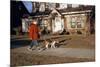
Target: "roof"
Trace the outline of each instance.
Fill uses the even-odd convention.
[[[38,12],[38,11],[34,13],[31,13],[31,16],[37,16],[35,17],[44,16],[48,16],[51,12],[51,10],[48,10],[44,12]]]
[[[57,15],[63,15],[68,13],[68,12],[72,13],[70,12],[74,13],[72,12],[76,13],[74,12],[78,13],[91,12],[92,9],[93,11],[94,6],[84,6],[86,7],[82,7],[72,8],[60,9],[48,10],[44,11],[46,12],[39,12],[37,11],[36,13],[32,13],[31,16],[39,17],[42,16],[49,16],[51,13],[56,12],[59,14]]]

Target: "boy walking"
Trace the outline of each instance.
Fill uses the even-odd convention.
[[[33,46],[36,47],[38,46],[38,42],[36,41],[40,38],[39,31],[40,33],[38,26],[37,27],[37,22],[34,20],[33,19],[31,26],[30,24],[29,29],[28,33],[29,31],[29,36],[31,40],[31,41],[30,45],[28,49],[31,50],[33,49]]]

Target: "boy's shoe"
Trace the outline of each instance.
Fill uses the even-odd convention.
[[[33,50],[39,50],[41,48],[37,46],[33,46],[32,49]]]
[[[32,49],[28,47],[27,49],[30,51],[32,51]]]
[[[32,50],[36,50],[36,46],[34,46],[33,45]]]

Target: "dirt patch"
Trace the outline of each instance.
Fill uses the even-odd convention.
[[[72,36],[71,35],[70,40],[66,40],[66,44],[65,45],[61,45],[61,47],[70,48],[80,48],[85,49],[83,48],[90,49],[95,49],[95,35],[90,35],[92,36],[85,36],[87,37],[81,36]]]

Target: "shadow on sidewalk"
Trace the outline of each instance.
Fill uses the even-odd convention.
[[[30,45],[31,41],[32,40],[11,40],[10,43],[10,48],[12,49],[22,47]],[[38,40],[38,42],[40,45],[43,41],[44,40]]]
[[[10,44],[10,48],[12,49],[21,47],[28,46],[29,45],[31,41],[29,40],[13,40],[15,41],[11,41]]]

